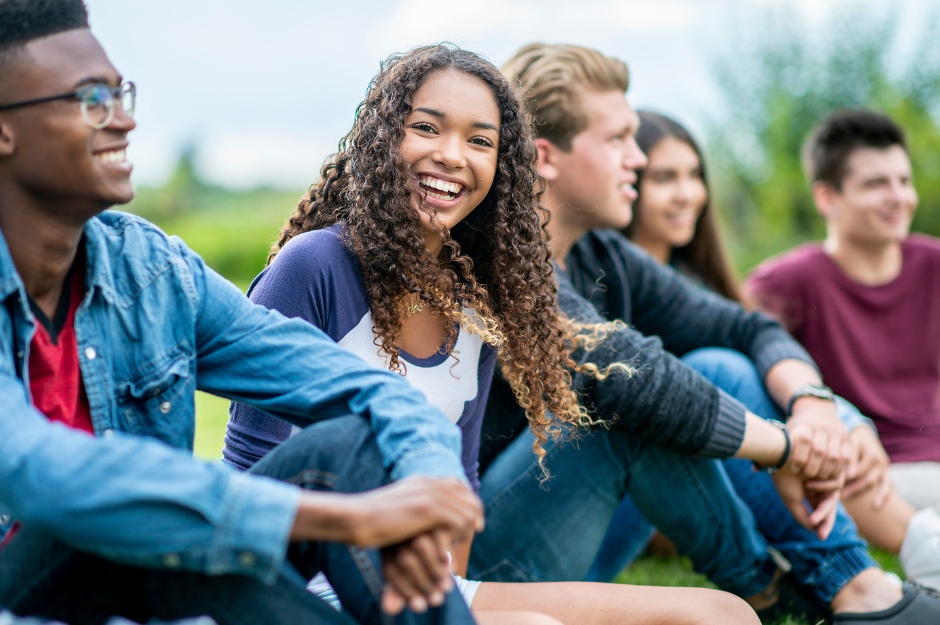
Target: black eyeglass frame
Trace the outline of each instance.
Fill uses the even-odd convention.
[[[132,107],[129,111],[120,105],[132,118],[136,102],[136,84],[132,81],[124,81],[120,86],[113,88],[102,83],[97,83],[86,85],[72,92],[6,104],[0,104],[0,111],[9,110],[54,101],[72,99],[79,100],[82,104],[83,117],[90,126],[97,129],[105,128],[113,119],[115,105],[117,101],[123,102],[125,88],[131,96]],[[111,97],[111,105],[104,122],[100,124],[92,123],[86,110],[87,106],[83,95],[89,91],[104,85]]]

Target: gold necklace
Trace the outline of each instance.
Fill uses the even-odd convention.
[[[406,301],[405,308],[406,318],[409,318],[415,314],[422,311],[424,308],[424,303],[420,298],[420,294],[413,294],[417,296],[417,303],[412,304]],[[408,295],[411,297],[411,294]]]

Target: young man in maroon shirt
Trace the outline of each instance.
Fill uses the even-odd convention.
[[[827,237],[823,243],[808,243],[762,263],[746,283],[751,297],[759,306],[777,316],[812,355],[833,391],[849,400],[874,421],[886,453],[874,445],[872,454],[889,463],[897,492],[889,495],[912,503],[893,502],[892,508],[903,513],[880,525],[885,532],[894,531],[909,576],[917,568],[921,579],[940,580],[940,545],[922,545],[916,536],[940,529],[940,516],[935,509],[940,503],[940,350],[940,240],[909,231],[918,200],[903,131],[884,114],[860,110],[839,112],[823,120],[804,145],[804,164],[817,209],[826,221]],[[862,530],[867,521],[852,511]]]

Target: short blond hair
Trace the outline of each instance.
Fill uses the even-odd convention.
[[[629,70],[624,62],[591,49],[573,45],[533,43],[523,47],[511,57],[501,70],[516,86],[533,120],[536,136],[548,140],[564,150],[570,149],[572,139],[589,125],[581,106],[579,94],[587,90],[627,92],[629,84]]]

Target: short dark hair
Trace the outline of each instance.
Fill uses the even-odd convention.
[[[839,191],[847,171],[847,161],[855,150],[863,148],[885,149],[895,146],[901,146],[906,152],[907,148],[903,130],[885,114],[864,109],[838,111],[825,118],[810,134],[803,146],[802,157],[805,174],[811,183],[824,182]]]
[[[0,0],[0,72],[19,48],[33,40],[69,30],[88,27],[88,14],[83,0]]]

